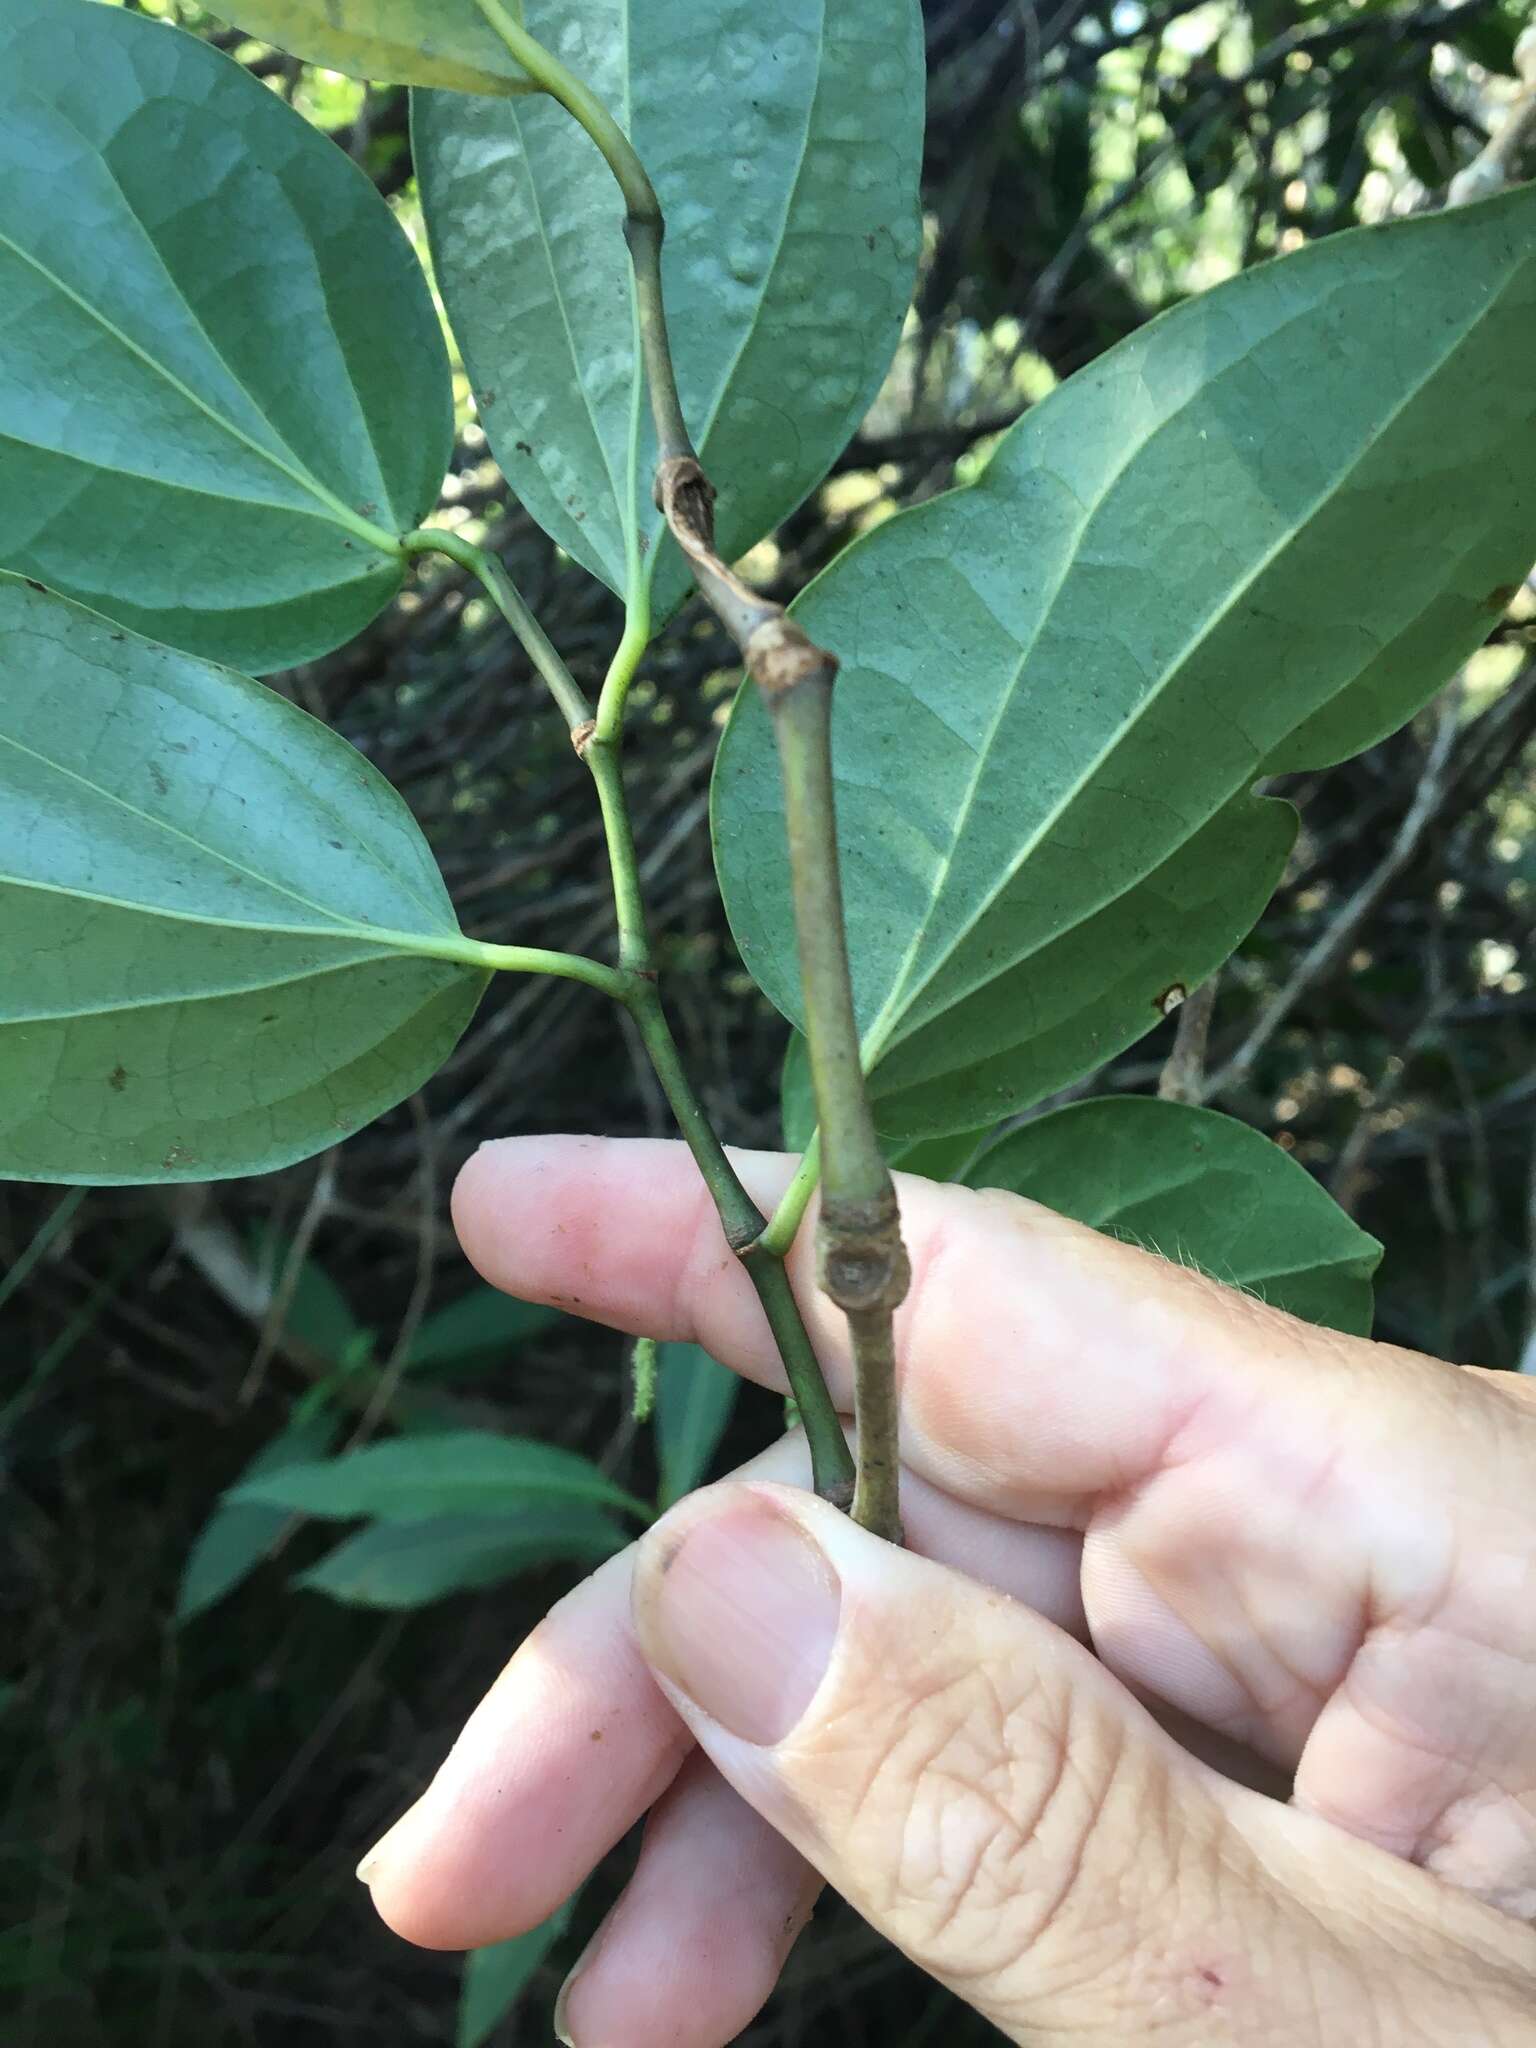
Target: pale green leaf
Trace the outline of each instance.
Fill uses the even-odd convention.
[[[435,504],[452,444],[451,386],[442,334],[410,243],[363,172],[237,63],[188,34],[92,0],[9,0],[0,14],[0,561],[157,638],[259,674],[315,656],[351,639],[397,592],[404,572],[398,541]]]
[[[542,1565],[570,1561],[594,1564],[624,1546],[625,1533],[607,1514],[589,1505],[557,1500],[499,1514],[450,1515],[412,1522],[380,1522],[346,1539],[318,1564],[293,1580],[295,1585],[352,1605],[388,1610],[412,1609],[463,1590],[479,1588]]]
[[[889,365],[909,300],[919,242],[917,185],[922,143],[924,66],[920,13],[911,0],[529,0],[527,24],[617,115],[653,179],[668,219],[662,266],[681,400],[704,463],[721,487],[718,541],[727,556],[741,553],[788,514],[822,478],[861,420]],[[644,409],[636,465],[629,462],[634,365],[631,294],[618,188],[597,150],[571,117],[545,97],[508,102],[430,94],[416,96],[414,143],[438,277],[492,447],[519,500],[578,561],[622,591],[625,521],[638,516],[648,537],[658,616],[672,610],[688,577],[650,502],[655,440]]]
[[[1480,205],[1339,235],[1239,277],[1155,321],[1061,387],[1004,436],[978,482],[883,524],[840,556],[794,607],[807,631],[843,659],[834,712],[837,794],[857,1006],[883,1128],[917,1135],[970,1126],[1019,1108],[1112,1055],[1156,1021],[1173,985],[1194,986],[1253,923],[1278,874],[1292,826],[1285,812],[1246,793],[1261,774],[1332,761],[1400,725],[1480,642],[1535,555],[1536,186]],[[773,739],[759,702],[744,694],[721,750],[713,826],[730,921],[748,968],[792,1022],[801,1011]]]
[[[937,1181],[953,1180],[990,1132],[991,1125],[926,1138],[894,1137],[881,1132],[881,1145],[889,1165]],[[795,1152],[805,1152],[816,1129],[816,1114],[806,1041],[799,1032],[791,1032],[781,1077],[781,1113],[785,1145]]]
[[[530,1439],[505,1437],[482,1431],[459,1431],[392,1439],[325,1461],[294,1466],[241,1484],[228,1496],[330,1519],[368,1517],[407,1523],[444,1515],[477,1515],[518,1510],[554,1501],[595,1503],[620,1507],[644,1517],[649,1510],[579,1454]]]
[[[665,1508],[703,1482],[731,1416],[741,1384],[738,1377],[694,1343],[669,1342],[660,1345],[655,1428],[661,1481],[659,1504]]]
[[[1372,1321],[1372,1276],[1381,1258],[1382,1247],[1356,1225],[1306,1170],[1257,1130],[1212,1111],[1142,1097],[1116,1097],[1080,1103],[1040,1117],[988,1147],[965,1174],[971,1186],[1007,1189],[1261,1298],[1307,1320],[1364,1336]]]
[[[455,2048],[480,2048],[523,1993],[539,1965],[567,1927],[574,1905],[574,1897],[538,1926],[524,1934],[470,1953],[464,1964]]]
[[[262,1172],[327,1147],[412,1093],[445,1060],[472,1013],[486,980],[461,933],[429,849],[395,790],[341,737],[260,685],[152,643],[14,577],[0,575],[0,1070],[0,1176],[93,1184],[198,1179]]]
[[[452,89],[460,92],[514,95],[535,89],[473,0],[218,0],[216,11],[248,33],[305,60],[364,80]],[[515,0],[507,0],[514,19],[520,12]]]
[[[185,1623],[211,1608],[250,1575],[268,1554],[290,1517],[286,1511],[272,1507],[224,1502],[217,1506],[195,1539],[182,1574],[175,1612],[177,1623]],[[297,1413],[280,1435],[265,1446],[244,1470],[243,1479],[256,1479],[288,1465],[310,1461],[324,1454],[335,1434],[335,1419],[319,1408],[312,1413]]]

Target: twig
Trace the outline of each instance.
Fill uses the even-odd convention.
[[[1219,970],[1184,999],[1179,1009],[1175,1043],[1160,1076],[1157,1093],[1160,1099],[1197,1106],[1205,1100],[1205,1063],[1210,1029],[1219,980]]]
[[[337,1176],[337,1149],[333,1147],[322,1155],[308,1198],[283,1263],[281,1274],[271,1297],[252,1357],[237,1396],[238,1406],[248,1407],[259,1392],[268,1364],[278,1348],[303,1269],[316,1235],[334,1198]]]
[[[1449,761],[1456,740],[1461,690],[1453,686],[1442,702],[1439,720],[1413,801],[1385,857],[1303,958],[1290,980],[1265,1009],[1243,1043],[1205,1088],[1207,1100],[1242,1087],[1262,1051],[1306,993],[1335,969],[1360,925],[1379,903],[1415,855],[1445,793]]]
[[[1520,180],[1527,171],[1536,167],[1536,25],[1526,30],[1516,48],[1515,61],[1523,83],[1504,108],[1490,138],[1478,155],[1452,179],[1447,192],[1446,206],[1454,207],[1491,196]]]

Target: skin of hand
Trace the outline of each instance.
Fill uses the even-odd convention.
[[[643,1813],[650,1816],[630,1883],[565,1984],[556,2024],[574,2048],[724,2048],[762,2004],[825,1879],[910,1956],[1016,2040],[1041,2048],[1536,2044],[1536,1387],[1314,1328],[1021,1199],[897,1177],[914,1284],[898,1319],[908,1550],[885,1546],[805,1491],[804,1450],[789,1439],[734,1479],[692,1495],[562,1602],[519,1648],[423,1796],[360,1868],[388,1924],[427,1947],[476,1947],[537,1925]],[[762,1313],[680,1145],[566,1138],[487,1145],[459,1177],[454,1216],[469,1257],[497,1285],[634,1333],[696,1341],[749,1378],[781,1385]],[[850,1399],[842,1320],[816,1292],[808,1227],[790,1260],[797,1293],[839,1405]],[[747,1153],[737,1169],[766,1210],[789,1180],[791,1161]]]

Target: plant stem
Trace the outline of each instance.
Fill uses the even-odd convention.
[[[812,649],[785,681],[767,691],[778,740],[785,794],[790,864],[811,1073],[821,1135],[823,1187],[818,1242],[822,1286],[848,1317],[855,1370],[855,1414],[860,1442],[854,1519],[890,1540],[900,1542],[898,1421],[893,1316],[906,1294],[910,1278],[893,1183],[878,1141],[864,1080],[847,951],[836,835],[830,736],[831,698],[837,665]]]
[[[622,964],[636,975],[629,1007],[675,1114],[715,1200],[729,1244],[744,1258],[774,1332],[807,1434],[817,1491],[846,1505],[851,1465],[842,1432],[780,1258],[763,1254],[765,1220],[740,1184],[684,1072],[656,990],[629,820],[623,793],[619,752],[625,700],[650,631],[635,506],[626,529],[628,601],[625,634],[604,685],[596,720],[573,722],[577,749],[590,764],[602,804],[620,924]],[[481,12],[531,78],[577,119],[609,165],[625,201],[624,229],[634,277],[637,340],[658,440],[656,497],[711,606],[744,645],[756,635],[771,666],[773,653],[761,636],[772,628],[781,640],[805,639],[773,607],[758,600],[713,555],[712,488],[697,460],[680,403],[668,333],[661,270],[664,219],[654,187],[630,141],[602,103],[514,18],[504,0],[477,0]],[[869,1456],[880,1476],[867,1485],[863,1446],[853,1512],[863,1491],[868,1525],[899,1538],[895,1504],[894,1387],[891,1383],[887,1451],[874,1402]],[[857,1359],[861,1329],[869,1346],[869,1311],[849,1312]],[[835,1269],[841,1280],[852,1275],[853,1265],[845,1255]],[[897,1251],[894,1197],[885,1181]],[[831,887],[838,891],[834,839]],[[823,1285],[836,1262],[823,1259]],[[637,437],[631,421],[631,474]]]
[[[400,546],[409,557],[438,552],[476,576],[495,603],[546,684],[568,725],[574,730],[592,720],[592,708],[497,556],[445,528],[422,528],[405,535]]]
[[[603,155],[621,191],[626,209],[625,234],[633,267],[641,349],[662,462],[694,454],[679,398],[668,336],[660,266],[664,221],[654,186],[627,136],[597,96],[515,20],[502,0],[476,0],[483,15],[534,82],[573,115]]]
[[[635,982],[629,1000],[630,1012],[687,1143],[716,1204],[728,1244],[744,1261],[775,1337],[807,1438],[816,1492],[842,1506],[849,1504],[855,1467],[781,1260],[761,1256],[758,1249],[766,1220],[740,1181],[689,1081],[653,979]]]
[[[780,1258],[787,1257],[820,1177],[820,1129],[813,1133],[792,1181],[775,1209],[761,1240],[762,1248]]]

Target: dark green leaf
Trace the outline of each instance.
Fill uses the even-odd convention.
[[[473,0],[219,0],[217,11],[254,36],[309,61],[360,79],[510,96],[535,89]],[[521,13],[514,0],[508,0],[515,19]]]
[[[647,1507],[608,1479],[591,1461],[571,1451],[530,1440],[472,1430],[392,1439],[346,1454],[334,1460],[293,1466],[238,1486],[229,1496],[330,1519],[370,1516],[392,1522],[413,1522],[440,1516],[508,1513],[551,1502],[602,1503],[647,1515]]]
[[[563,1320],[560,1311],[546,1306],[524,1302],[488,1286],[478,1287],[425,1319],[410,1350],[409,1367],[415,1373],[449,1370],[488,1352],[501,1353],[514,1349]]]
[[[919,243],[917,196],[924,95],[922,28],[915,0],[648,0],[529,0],[527,23],[614,110],[651,174],[667,215],[664,276],[681,399],[704,463],[722,485],[718,538],[726,556],[739,555],[795,507],[825,473],[860,421],[887,370],[908,304]],[[688,578],[650,503],[655,440],[644,412],[637,464],[628,463],[634,366],[631,297],[617,186],[590,140],[561,108],[544,98],[505,102],[429,93],[416,96],[415,145],[438,276],[493,449],[518,498],[565,549],[620,591],[625,583],[625,522],[638,516],[651,540],[658,613],[673,609]]]
[[[1254,922],[1278,874],[1293,825],[1284,810],[1246,794],[1259,775],[1335,762],[1400,725],[1480,642],[1535,556],[1536,186],[1473,207],[1340,235],[1240,277],[1160,318],[1067,382],[1003,438],[978,483],[890,520],[843,553],[795,606],[802,625],[844,661],[835,701],[836,773],[856,1002],[885,1130],[936,1134],[1000,1117],[1110,1057],[1157,1020],[1174,985],[1195,986]],[[715,848],[733,928],[747,966],[792,1022],[801,1015],[777,769],[769,724],[755,696],[742,696],[722,748],[715,795]]]
[[[285,1509],[225,1502],[216,1508],[198,1535],[187,1558],[177,1598],[176,1620],[182,1624],[208,1610],[248,1577],[268,1554],[290,1516]],[[297,1413],[282,1433],[259,1452],[243,1473],[243,1480],[257,1480],[284,1467],[322,1457],[334,1436],[336,1424],[331,1416],[319,1409],[312,1413]]]
[[[391,1610],[415,1608],[462,1590],[483,1587],[535,1567],[565,1561],[595,1563],[624,1546],[624,1530],[600,1510],[580,1503],[554,1501],[499,1514],[449,1515],[421,1521],[377,1523],[345,1540],[318,1564],[295,1579],[295,1585],[352,1605]]]
[[[668,1507],[704,1480],[732,1413],[741,1384],[739,1378],[696,1344],[669,1342],[659,1346],[659,1369],[655,1428],[661,1479],[659,1505]]]
[[[1372,1279],[1382,1247],[1357,1227],[1307,1171],[1260,1133],[1218,1113],[1149,1098],[1117,1097],[1080,1103],[1036,1119],[987,1148],[966,1173],[971,1186],[1007,1189],[1246,1291],[1306,1320],[1358,1334],[1369,1334],[1372,1316]]]
[[[442,1063],[468,1021],[487,979],[459,928],[431,854],[399,796],[343,739],[260,685],[146,641],[14,577],[0,575],[0,1081],[0,1175],[95,1184],[200,1179],[265,1171],[325,1148],[410,1094]]]
[[[0,561],[157,638],[258,673],[317,656],[353,637],[399,589],[404,566],[397,542],[435,503],[452,444],[451,388],[442,338],[424,278],[408,242],[365,175],[276,95],[228,58],[188,34],[91,0],[7,0],[0,23]]]
[[[467,1957],[463,1970],[456,2048],[481,2048],[504,2016],[512,2009],[547,1953],[567,1927],[574,1905],[574,1898],[560,1907],[549,1919],[527,1933],[474,1952]]]

